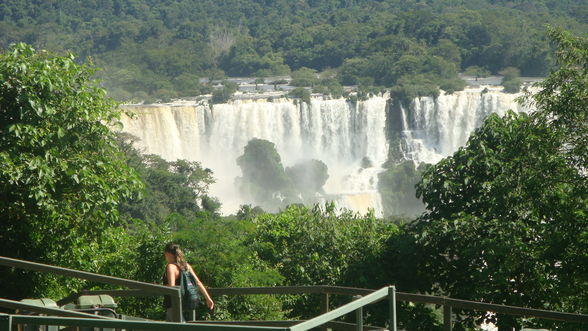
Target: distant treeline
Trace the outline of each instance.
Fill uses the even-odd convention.
[[[83,58],[90,56],[104,70],[100,73],[110,94],[119,99],[156,97],[165,98],[211,93],[211,86],[200,83],[200,78],[207,77],[221,79],[226,76],[249,76],[262,77],[287,74],[305,67],[320,72],[335,68],[338,84],[368,86],[399,86],[410,94],[434,94],[439,87],[449,91],[462,88],[463,83],[456,77],[459,71],[496,73],[506,67],[518,67],[523,75],[545,75],[553,64],[544,24],[548,23],[578,32],[587,31],[588,8],[583,0],[451,0],[322,0],[245,0],[157,1],[153,0],[31,1],[7,0],[0,3],[0,48],[6,49],[14,41],[24,41],[36,47],[61,52],[72,50]],[[332,91],[333,82],[327,82]]]

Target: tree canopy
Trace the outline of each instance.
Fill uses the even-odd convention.
[[[127,166],[124,158],[117,148],[111,126],[116,125],[120,113],[113,101],[105,97],[105,91],[90,79],[94,71],[89,66],[76,64],[73,56],[55,56],[48,52],[38,51],[25,44],[17,44],[0,56],[0,212],[2,219],[0,230],[0,255],[28,258],[70,266],[87,266],[98,251],[109,251],[108,247],[94,245],[103,240],[109,241],[107,228],[119,224],[117,205],[122,198],[136,195],[142,184],[134,171]],[[16,279],[3,272],[0,277],[7,277],[3,291],[16,290],[34,294],[40,284],[31,282],[32,274]]]
[[[110,93],[120,99],[145,98],[149,96],[162,99],[178,96],[192,96],[211,91],[198,80],[223,74],[231,76],[267,76],[287,74],[305,67],[319,72],[332,68],[342,69],[338,81],[344,84],[359,84],[394,85],[404,76],[403,85],[414,93],[424,93],[427,89],[414,90],[420,81],[407,82],[411,75],[425,75],[436,87],[455,88],[460,86],[455,80],[457,72],[474,65],[496,73],[507,67],[518,67],[524,75],[546,75],[553,63],[543,24],[550,23],[578,32],[586,31],[588,14],[583,0],[537,0],[505,1],[483,0],[457,1],[381,0],[315,0],[293,1],[237,0],[217,1],[213,0],[160,2],[148,0],[62,1],[28,1],[8,0],[0,5],[0,48],[7,48],[11,42],[23,41],[38,47],[60,52],[71,50],[83,57],[90,56],[106,70],[101,74]]]
[[[587,139],[588,89],[587,81],[588,43],[585,38],[578,38],[553,28],[550,33],[558,49],[559,68],[538,86],[541,91],[527,99],[538,109],[530,114],[509,112],[503,119],[496,115],[489,116],[484,123],[469,139],[466,146],[427,170],[417,188],[418,195],[424,200],[427,210],[414,224],[411,229],[422,252],[421,263],[416,267],[430,274],[429,287],[452,297],[521,306],[586,313],[587,301],[588,216]],[[520,326],[520,322],[501,315],[497,321],[501,327]]]

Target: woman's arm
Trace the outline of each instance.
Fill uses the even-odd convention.
[[[188,265],[188,268],[190,272],[194,277],[196,281],[198,287],[200,291],[205,297],[207,305],[210,310],[214,310],[214,303],[206,289],[190,265]]]

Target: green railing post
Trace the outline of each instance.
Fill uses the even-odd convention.
[[[359,307],[356,311],[356,331],[363,331],[363,307]],[[360,296],[353,296],[354,300],[360,299],[362,297]]]
[[[11,331],[12,329],[12,318],[10,315],[4,314],[0,314],[0,331]]]
[[[450,304],[446,301],[445,300],[443,307],[443,315],[444,327],[444,331],[452,331],[453,324],[452,317],[452,308]]]
[[[177,292],[175,295],[171,296],[172,312],[172,321],[175,322],[181,322],[182,320],[182,308],[181,295],[181,291],[179,287],[176,288]]]
[[[321,304],[320,309],[321,307],[320,313],[323,314],[329,312],[329,300],[330,298],[329,293],[322,293],[321,298]],[[325,326],[324,325],[321,329],[324,331],[328,331],[330,329]]]
[[[395,286],[389,286],[388,289],[389,312],[389,325],[388,329],[391,331],[397,331],[396,302],[396,295]]]

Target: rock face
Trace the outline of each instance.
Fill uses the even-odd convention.
[[[224,214],[234,213],[240,204],[251,203],[240,198],[234,184],[235,178],[241,175],[236,159],[251,138],[261,138],[275,143],[285,166],[290,166],[301,160],[320,159],[328,166],[329,178],[325,186],[325,200],[336,200],[338,206],[364,213],[370,208],[374,208],[377,216],[382,214],[381,200],[377,190],[378,175],[389,155],[394,158],[433,163],[452,153],[466,142],[469,135],[489,113],[503,113],[509,109],[520,110],[514,99],[515,95],[505,94],[496,89],[475,88],[436,98],[418,98],[408,107],[402,107],[384,95],[353,103],[342,99],[312,98],[310,104],[290,99],[244,99],[225,104],[210,105],[204,102],[148,105],[125,105],[126,109],[135,114],[134,118],[123,117],[124,131],[138,137],[137,147],[148,153],[157,154],[168,160],[183,159],[199,161],[205,166],[212,169],[217,182],[211,189],[211,193],[221,199]]]

